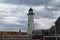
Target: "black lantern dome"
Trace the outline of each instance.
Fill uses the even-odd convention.
[[[31,9],[30,7],[29,11],[33,11],[32,7]]]
[[[29,10],[29,14],[27,15],[34,15],[33,10],[31,7]]]

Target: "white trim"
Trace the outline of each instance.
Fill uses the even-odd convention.
[[[45,37],[51,37],[55,37],[56,39],[57,40],[58,37],[60,37],[60,36],[45,36],[44,37],[43,39],[45,40]]]
[[[60,36],[43,36],[46,37],[60,37]]]

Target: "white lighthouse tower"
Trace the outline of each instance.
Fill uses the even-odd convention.
[[[28,23],[27,34],[30,35],[31,35],[33,30],[34,30],[34,15],[32,7],[31,9],[30,7],[29,12],[27,15],[28,15]]]

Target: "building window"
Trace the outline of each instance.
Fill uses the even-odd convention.
[[[53,34],[55,34],[55,31],[53,31]]]

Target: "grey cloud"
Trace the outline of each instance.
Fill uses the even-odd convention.
[[[2,26],[3,29],[2,31],[19,31],[21,29],[21,30],[25,31],[27,28],[25,25],[21,25],[21,24],[20,25],[17,25],[17,24],[8,24],[3,22],[2,23],[0,23],[0,26]],[[1,30],[0,31],[1,31]]]
[[[6,0],[1,2],[6,3],[7,3],[20,5],[20,4],[27,5],[45,5],[51,1],[52,0]]]
[[[53,11],[47,11],[46,9],[42,12],[43,11],[35,12],[35,15],[38,15],[34,17],[39,19],[40,17],[45,18],[50,18],[48,19],[56,18],[52,16],[55,15],[51,12]]]
[[[46,7],[47,10],[54,11],[59,11],[60,9],[59,4],[58,6],[56,5],[57,6],[52,6],[52,8],[48,8],[49,6]]]
[[[46,9],[48,10],[55,11],[59,11],[60,9],[60,1],[58,0],[53,0],[49,3],[48,4],[47,6],[46,4]],[[50,6],[53,8],[48,8]]]
[[[39,30],[40,28],[41,30],[41,26],[38,25],[40,24],[36,23],[35,22],[34,27],[35,30],[39,28],[37,27],[40,27]]]
[[[51,0],[38,0],[38,1],[37,0],[33,0],[33,1],[32,0],[26,0],[26,1],[25,0],[5,0],[5,1],[2,1],[2,3],[7,3],[7,4],[15,4],[15,5],[30,5],[31,6],[31,5],[34,6],[35,5],[35,6],[44,5],[47,7],[40,11],[38,10],[36,11],[35,9],[35,15],[37,15],[37,16],[35,16],[35,19],[38,19],[39,20],[40,17],[43,18],[44,21],[44,18],[51,19],[52,20],[52,19],[55,19],[54,15],[57,15],[52,13],[52,11],[56,10],[55,11],[58,10],[60,8],[59,6],[59,3],[55,5],[55,4],[51,5],[52,6],[54,7],[49,9],[48,6],[50,6],[50,4],[47,4],[52,2]],[[27,18],[27,13],[25,13],[26,10],[28,11],[27,9],[25,9],[25,7],[23,8],[22,7],[19,7],[17,9],[13,9],[10,12],[7,11],[7,13],[6,13],[6,11],[0,11],[0,12],[3,12],[3,14],[11,13],[11,15],[7,15],[7,18],[8,16],[13,16],[18,18],[20,18],[17,20],[19,23],[22,23],[20,25],[17,25],[17,24],[10,24],[10,23],[9,24],[7,22],[0,21],[0,25],[3,25],[3,27],[5,30],[11,30],[15,28],[18,27],[19,30],[21,27],[22,31],[26,31],[27,28],[27,20],[26,19],[29,19]],[[37,23],[35,23],[35,28],[37,28],[38,29],[38,27],[42,27],[42,25],[40,26],[40,24]],[[2,16],[0,16],[0,19],[3,19],[3,17],[6,17],[6,15],[2,15]],[[13,28],[11,29],[11,28]],[[21,8],[21,9],[20,9]],[[38,12],[37,11],[38,11]],[[1,15],[1,14],[0,14]],[[26,15],[26,16],[25,16]],[[49,21],[49,20],[48,20]],[[10,28],[10,29],[9,29]]]
[[[2,31],[14,31],[15,30],[15,31],[19,31],[20,28],[22,31],[26,31],[27,28],[27,21],[23,19],[19,20],[18,21],[20,24],[15,24],[13,23],[13,24],[9,23],[0,20],[0,26],[2,26],[3,29]],[[3,18],[2,19],[3,20]],[[1,18],[0,18],[1,19]],[[16,30],[15,29],[16,29]]]

